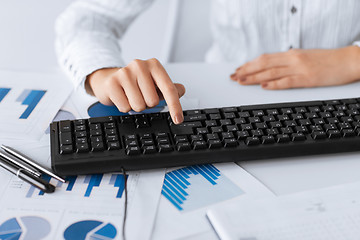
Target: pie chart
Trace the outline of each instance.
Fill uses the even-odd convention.
[[[43,218],[34,216],[27,216],[21,217],[12,218],[6,221],[0,225],[0,240],[19,240],[21,236],[21,240],[37,240],[44,239],[50,232],[50,227],[51,227],[49,222]]]
[[[80,221],[75,223],[71,225],[65,230],[64,235],[65,240],[75,240],[73,239],[80,240],[110,240],[115,239],[117,232],[116,228],[110,223],[92,220],[88,220],[84,221]]]

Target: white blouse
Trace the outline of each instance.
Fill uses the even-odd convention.
[[[290,48],[300,48],[304,49],[319,48],[338,48],[353,44],[360,45],[360,0],[354,0],[219,0],[213,0],[211,12],[211,27],[213,35],[213,43],[205,57],[207,62],[234,62],[243,63],[265,53],[286,51]],[[120,67],[125,65],[121,57],[121,50],[119,44],[119,40],[136,16],[148,7],[154,0],[78,0],[71,5],[59,17],[56,24],[56,49],[60,64],[73,80],[76,86],[82,83],[88,75],[98,69],[112,67]]]

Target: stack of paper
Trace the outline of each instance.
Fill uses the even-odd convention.
[[[234,239],[269,240],[280,240],[284,239],[301,240],[305,239],[314,240],[355,240],[359,239],[360,233],[360,182],[323,189],[293,194],[291,195],[255,201],[240,202],[236,201],[218,206],[208,211],[207,215],[211,223],[221,239],[227,240]]]

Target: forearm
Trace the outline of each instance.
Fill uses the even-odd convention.
[[[351,46],[349,47],[348,47],[351,52],[352,57],[350,57],[354,60],[350,62],[350,66],[349,68],[352,73],[352,74],[354,81],[359,80],[360,80],[360,47],[358,46]]]
[[[92,1],[79,1],[74,3],[63,13],[59,17],[56,23],[56,50],[59,63],[64,70],[74,82],[76,86],[84,82],[87,76],[98,69],[125,66],[121,56],[121,50],[119,44],[119,40],[124,34],[128,26],[138,14],[150,4],[152,0],[134,0],[130,2],[127,0],[94,0]]]

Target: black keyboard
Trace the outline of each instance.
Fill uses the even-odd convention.
[[[59,174],[65,175],[99,173],[120,171],[122,167],[127,170],[136,170],[200,164],[298,156],[356,151],[360,151],[360,98],[334,100],[281,103],[192,110],[184,111],[184,122],[178,126],[173,123],[168,112],[120,116],[113,116],[55,122],[51,123],[51,158],[53,170]]]

